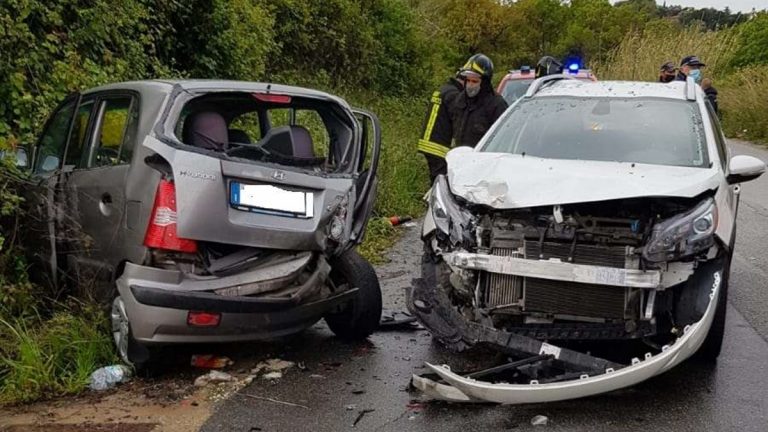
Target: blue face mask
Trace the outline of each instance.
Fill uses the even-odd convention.
[[[689,71],[689,76],[693,78],[696,83],[700,83],[702,79],[701,70],[697,69],[693,69]]]

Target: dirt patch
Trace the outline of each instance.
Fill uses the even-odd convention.
[[[87,392],[79,396],[59,399],[14,407],[0,408],[0,431],[26,432],[55,430],[59,432],[80,431],[135,432],[188,431],[198,429],[210,415],[214,404],[212,394],[217,389],[209,388],[196,389],[192,384],[193,379],[186,377],[180,378],[168,378],[155,381],[135,380],[120,386],[114,390],[103,392]]]

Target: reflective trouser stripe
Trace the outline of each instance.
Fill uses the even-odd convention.
[[[418,143],[418,150],[422,152],[444,158],[450,148],[424,139],[420,139]]]

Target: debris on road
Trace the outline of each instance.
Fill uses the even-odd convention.
[[[358,415],[352,425],[352,427],[356,427],[356,426],[362,419],[365,415],[366,414],[371,413],[375,411],[375,409],[363,409],[358,412]]]
[[[310,378],[315,379],[325,379],[325,376],[318,374],[312,374],[311,373]]]
[[[534,426],[546,426],[548,423],[548,417],[541,415],[537,415],[531,419],[531,424]]]
[[[209,369],[221,369],[234,364],[234,363],[230,358],[223,356],[217,356],[210,354],[204,355],[192,355],[191,360],[191,364],[193,367]]]
[[[280,372],[275,371],[277,372],[270,372],[262,376],[263,379],[268,380],[278,380],[282,378],[283,374]]]
[[[355,410],[357,406],[356,404],[350,404],[345,407],[346,410],[351,411]]]
[[[392,216],[388,218],[389,223],[393,226],[397,226],[403,224],[407,222],[412,221],[413,218],[410,216]]]
[[[400,311],[384,310],[382,313],[381,320],[379,326],[380,330],[416,330],[420,328],[420,326],[417,321],[417,318],[406,312]]]
[[[89,388],[96,391],[101,391],[109,389],[113,387],[118,383],[126,382],[131,378],[132,370],[128,366],[122,365],[110,365],[98,369],[91,374]]]
[[[279,404],[307,409],[310,407],[304,405],[288,402],[272,398],[259,396],[245,393],[237,393],[238,395],[249,398],[254,399],[267,401]]]
[[[216,370],[212,370],[206,374],[202,375],[195,379],[194,384],[197,387],[204,387],[210,383],[214,383],[216,384],[220,383],[233,381],[235,379],[229,374]]]

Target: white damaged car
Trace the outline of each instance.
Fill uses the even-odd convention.
[[[425,245],[421,276],[408,293],[408,307],[441,343],[458,352],[479,345],[491,346],[509,356],[509,363],[470,374],[456,373],[447,365],[429,365],[435,376],[414,376],[413,384],[432,397],[456,401],[487,401],[510,404],[555,401],[597,394],[629,386],[666,371],[695,354],[711,362],[719,356],[723,338],[730,263],[734,247],[740,183],[759,177],[765,170],[764,162],[748,156],[730,156],[719,122],[700,87],[691,81],[666,84],[629,82],[583,82],[560,76],[541,77],[493,126],[476,148],[458,147],[447,154],[448,176],[439,176],[432,188],[422,234]],[[603,351],[584,348],[599,345]]]

